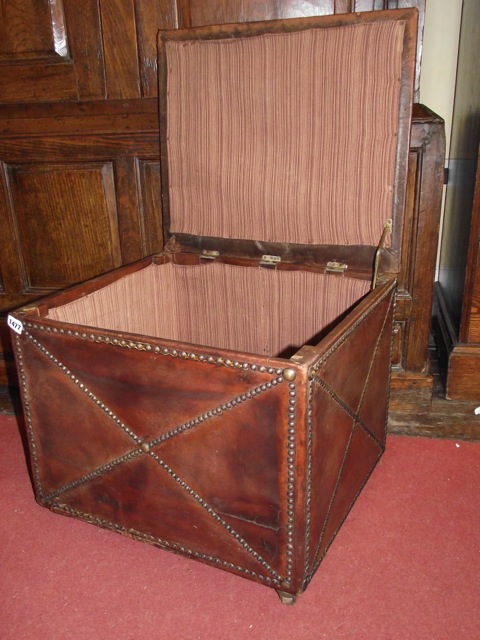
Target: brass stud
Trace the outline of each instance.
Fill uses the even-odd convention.
[[[296,372],[294,369],[288,368],[283,370],[283,378],[288,381],[292,381],[295,380],[296,376]]]
[[[141,447],[142,451],[145,453],[149,453],[150,449],[150,446],[148,442],[142,442]]]

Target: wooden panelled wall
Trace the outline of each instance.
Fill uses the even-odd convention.
[[[425,0],[263,0],[4,0],[0,5],[0,310],[1,315],[0,382],[14,381],[11,350],[5,323],[6,312],[47,293],[120,266],[162,249],[161,210],[158,147],[156,33],[158,29],[227,22],[294,17],[415,6],[420,9],[420,22],[417,79],[418,84]],[[409,187],[409,211],[406,217],[406,254],[398,306],[394,358],[398,387],[431,385],[425,370],[440,195],[437,182],[443,166],[442,122],[432,114],[417,106],[413,130]]]

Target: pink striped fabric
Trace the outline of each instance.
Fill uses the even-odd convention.
[[[377,245],[385,220],[392,215],[404,21],[391,21],[215,41],[168,42],[168,143],[171,231],[206,236],[308,244]]]
[[[362,297],[368,291],[369,283],[365,281],[299,271],[278,271],[216,263],[199,266],[181,266],[168,263],[164,265],[151,265],[142,270],[126,276],[96,292],[69,304],[50,310],[48,318],[72,323],[133,333],[228,349],[273,356],[299,349]]]

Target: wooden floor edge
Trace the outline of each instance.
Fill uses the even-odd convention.
[[[396,414],[390,418],[387,427],[387,433],[388,435],[445,439],[480,442],[480,420],[467,424],[462,420],[448,424],[431,423],[431,418],[427,421],[423,421],[421,416],[409,416]],[[414,422],[409,421],[413,418],[415,418]]]

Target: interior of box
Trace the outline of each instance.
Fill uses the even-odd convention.
[[[98,328],[107,329],[262,355],[289,357],[306,343],[315,344],[326,331],[368,292],[370,282],[362,280],[299,270],[287,271],[244,267],[215,262],[194,266],[184,266],[172,263],[150,265],[141,270],[122,277],[113,283],[73,302],[51,309],[47,317],[55,320]]]
[[[203,37],[186,40],[176,32],[168,32],[161,57],[162,162],[166,234],[307,245],[376,246],[394,203],[405,21],[393,19],[344,25],[340,28],[314,28],[294,32],[214,38],[208,29]],[[50,310],[49,318],[71,323],[268,356],[290,356],[307,343],[314,343],[369,290],[369,281],[300,270],[277,270],[237,266],[217,261],[202,265],[152,264],[74,302]]]

